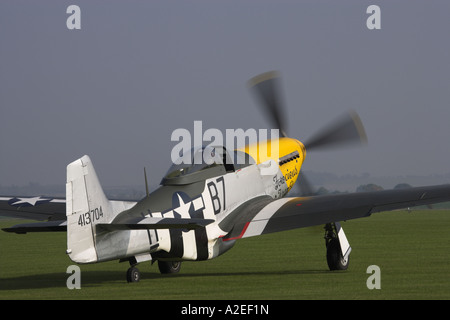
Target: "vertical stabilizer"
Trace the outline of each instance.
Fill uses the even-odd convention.
[[[101,186],[89,156],[83,156],[83,157],[69,164],[67,168],[66,201],[67,229],[67,252],[71,260],[77,263],[92,263],[98,261],[95,245],[95,224],[109,222],[113,219],[113,214],[110,203],[106,197]]]

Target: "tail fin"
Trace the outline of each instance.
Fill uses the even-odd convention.
[[[83,156],[83,157],[69,164],[67,168],[66,201],[67,229],[67,252],[71,260],[77,263],[90,263],[97,262],[98,258],[97,252],[95,246],[95,225],[98,223],[109,223],[114,217],[113,207],[110,202],[106,197],[101,186],[89,156]]]

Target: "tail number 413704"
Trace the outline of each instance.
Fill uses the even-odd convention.
[[[83,214],[80,214],[80,216],[78,220],[78,225],[83,226],[90,224],[103,217],[103,213],[101,205],[99,208],[96,208],[87,212]]]

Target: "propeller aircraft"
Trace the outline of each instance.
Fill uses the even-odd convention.
[[[279,75],[275,72],[267,72],[252,78],[249,82],[251,88],[260,100],[261,106],[280,133],[280,138],[261,141],[231,151],[221,146],[194,147],[189,156],[193,159],[204,159],[200,161],[174,163],[162,179],[159,188],[148,194],[138,202],[111,200],[105,196],[91,160],[87,155],[67,165],[66,199],[58,199],[39,197],[0,197],[0,215],[39,220],[42,222],[19,224],[2,230],[17,233],[67,231],[67,255],[77,264],[96,263],[113,260],[130,263],[126,278],[128,282],[139,282],[140,274],[137,265],[145,261],[158,262],[160,273],[178,273],[183,261],[197,261],[213,259],[229,251],[239,239],[304,227],[323,225],[325,230],[326,259],[330,270],[344,270],[348,268],[351,248],[340,222],[346,220],[365,217],[377,212],[446,201],[450,201],[450,185],[420,187],[405,189],[312,196],[305,192],[299,197],[287,197],[288,193],[296,183],[307,152],[366,141],[365,131],[357,114],[352,112],[333,123],[304,143],[294,138],[288,137],[285,122],[285,111],[279,95]],[[278,146],[278,155],[264,153],[275,142]],[[306,180],[303,189],[311,191]]]

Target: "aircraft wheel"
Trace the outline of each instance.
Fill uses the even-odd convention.
[[[346,261],[343,256],[342,256],[340,244],[338,238],[337,240],[336,238],[331,240],[328,244],[327,249],[327,262],[330,270],[345,270],[348,268],[349,262],[349,256]]]
[[[181,267],[181,262],[179,261],[159,261],[158,259],[158,266],[161,274],[177,273],[180,271]]]
[[[127,282],[139,282],[140,278],[140,273],[138,269],[139,268],[134,267],[130,267],[127,271]]]

